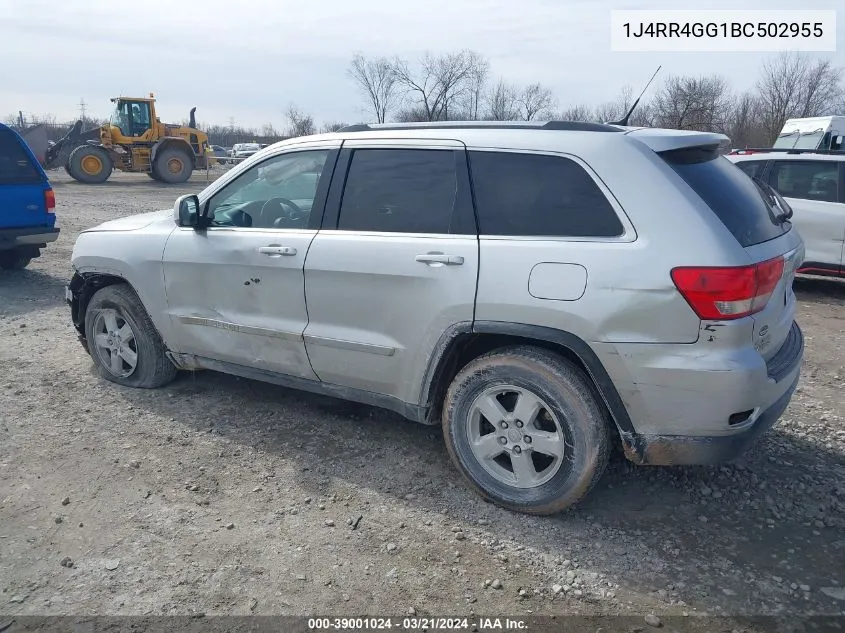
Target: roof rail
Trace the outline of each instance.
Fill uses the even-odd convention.
[[[365,123],[346,126],[337,132],[351,132],[391,130],[440,129],[517,129],[540,130],[570,131],[621,132],[619,128],[608,124],[574,121],[550,121],[541,123],[512,121],[495,122],[491,121],[445,121],[439,122],[372,124]]]
[[[810,153],[812,154],[845,155],[845,149],[841,150],[815,149],[776,148],[739,148],[737,149],[732,149],[729,153],[733,155],[737,155],[757,153],[772,153],[801,154]]]

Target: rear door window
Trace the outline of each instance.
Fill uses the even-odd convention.
[[[710,208],[743,247],[748,247],[774,239],[789,231],[791,224],[779,219],[779,210],[770,204],[763,189],[726,158],[718,154],[717,148],[695,147],[659,153],[663,158]]]
[[[465,160],[463,152],[434,149],[358,149],[353,152],[341,204],[338,229],[348,231],[394,232],[403,233],[445,234],[456,232],[453,223],[458,214],[456,209],[462,202],[459,190],[458,160]]]
[[[782,196],[800,199],[830,202],[836,202],[840,200],[839,193],[839,167],[838,162],[830,161],[778,161],[774,163],[770,177],[770,184],[777,189]]]
[[[31,158],[25,150],[16,134],[7,128],[0,128],[0,184],[36,184],[41,182],[42,178],[40,172],[33,164]]]

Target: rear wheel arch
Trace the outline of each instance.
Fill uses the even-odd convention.
[[[617,389],[597,355],[583,339],[569,332],[552,328],[517,323],[484,321],[477,321],[473,324],[467,323],[457,324],[444,333],[430,358],[421,391],[421,404],[428,409],[427,424],[438,424],[443,400],[451,382],[461,369],[474,359],[497,349],[516,346],[533,346],[558,354],[573,363],[584,372],[620,433],[634,433],[633,424]]]

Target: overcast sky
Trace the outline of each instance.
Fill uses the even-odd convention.
[[[659,64],[664,65],[660,75],[722,73],[737,91],[752,86],[765,53],[619,53],[610,51],[610,9],[704,8],[704,2],[685,0],[642,2],[619,0],[327,0],[145,0],[131,3],[112,0],[0,0],[0,117],[16,112],[56,115],[61,120],[78,119],[80,98],[87,101],[90,115],[107,116],[112,107],[107,98],[121,94],[135,96],[156,92],[161,120],[180,121],[196,105],[198,122],[227,124],[231,117],[239,124],[256,127],[268,122],[282,130],[288,105],[294,103],[318,122],[368,120],[364,101],[346,72],[352,54],[399,56],[414,60],[427,50],[438,53],[470,47],[490,60],[492,74],[517,83],[541,82],[553,90],[561,105],[609,101],[628,83],[638,91]],[[845,6],[840,0],[711,0],[707,8],[760,9],[833,9]],[[845,9],[837,14],[837,52],[820,54],[845,67]]]

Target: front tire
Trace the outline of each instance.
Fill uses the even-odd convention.
[[[67,171],[77,181],[88,184],[97,184],[107,181],[114,167],[112,159],[106,150],[99,147],[88,145],[83,145],[73,150],[68,160]]]
[[[555,514],[573,505],[587,494],[604,472],[610,451],[609,424],[605,410],[595,394],[588,379],[577,366],[557,354],[531,347],[514,347],[488,353],[468,363],[457,375],[449,388],[444,402],[442,423],[447,448],[454,463],[475,490],[483,497],[514,511],[539,515]]]
[[[156,388],[171,382],[177,374],[177,370],[167,357],[164,344],[137,295],[126,285],[120,284],[105,287],[96,292],[90,300],[85,316],[85,330],[88,349],[99,374],[106,379],[121,385],[139,388]]]

